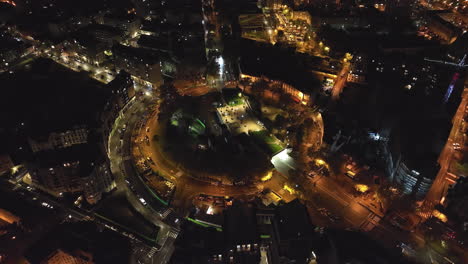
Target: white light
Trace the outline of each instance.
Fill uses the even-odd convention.
[[[224,71],[224,60],[221,56],[216,59],[219,66],[219,73],[221,76]]]
[[[275,156],[280,159],[282,161],[286,161],[291,157],[288,154],[286,149],[282,151]]]
[[[209,206],[206,212],[206,214],[211,215],[213,215],[213,208],[210,206]]]

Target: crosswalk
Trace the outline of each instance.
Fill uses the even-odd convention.
[[[362,231],[367,232],[373,230],[375,227],[379,225],[380,220],[382,219],[381,216],[378,215],[372,212],[370,212],[366,219],[359,225],[359,227]]]

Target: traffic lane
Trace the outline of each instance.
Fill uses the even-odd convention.
[[[146,123],[146,127],[149,132],[146,132],[146,128],[142,134],[136,139],[139,140],[144,139],[147,135],[149,138],[149,145],[140,143],[137,143],[142,153],[145,157],[149,157],[153,160],[154,164],[150,162],[149,166],[155,171],[161,171],[163,177],[169,177],[168,180],[173,181],[178,185],[178,179],[173,176],[179,172],[176,164],[174,164],[169,160],[166,159],[160,148],[160,144],[152,140],[153,135],[158,135],[160,138],[164,136],[163,130],[157,119],[158,118],[150,118],[148,123]]]
[[[157,165],[150,164],[150,166],[157,170],[161,170],[169,176],[178,172],[184,173],[176,179],[177,186],[184,186],[183,190],[189,194],[183,196],[185,197],[203,193],[203,194],[219,196],[245,195],[252,194],[258,192],[258,188],[251,186],[248,187],[244,186],[235,186],[231,185],[217,186],[207,182],[199,180],[189,176],[178,168],[175,164],[165,158],[160,147],[157,143],[150,141],[150,145],[142,144],[143,154],[147,157],[151,157]],[[147,137],[156,134],[161,136],[163,133],[159,124],[156,119],[152,119],[147,126],[150,132],[144,133]],[[182,188],[178,188],[176,191],[175,200],[177,201],[183,195],[179,196]],[[181,202],[182,205],[187,203]],[[190,185],[190,193],[188,187]]]
[[[354,202],[349,204],[344,204],[340,201],[336,199],[336,196],[332,196],[327,192],[322,192],[314,199],[315,205],[319,208],[325,208],[329,210],[333,214],[341,217],[343,221],[344,221],[353,227],[358,227],[366,220],[370,213],[367,209]]]
[[[335,215],[342,217],[342,221],[346,222],[354,227],[359,227],[367,218],[371,214],[369,210],[361,205],[357,201],[351,200],[350,201],[347,195],[334,189],[329,190],[327,187],[321,186],[320,183],[315,186],[312,184],[304,184],[305,192],[306,197],[318,208],[326,208]]]
[[[162,222],[161,219],[157,218],[158,214],[149,209],[142,205],[140,205],[139,212],[145,216],[145,218],[150,219],[152,223],[160,227],[160,231],[157,238],[158,244],[165,245],[166,240],[170,229],[168,225]],[[111,140],[117,141],[117,136],[121,133],[115,134],[119,127],[121,128],[126,123],[127,130],[123,131],[127,138],[131,138],[131,134],[135,126],[139,119],[132,115],[131,118],[124,120],[122,119],[118,121],[114,128],[113,133],[111,133]],[[112,167],[116,168],[116,174],[120,176],[119,178],[122,179],[126,177],[136,177],[133,171],[128,172],[122,169],[121,168],[120,164],[115,164]],[[144,106],[145,101],[136,103],[130,107],[127,111],[137,113],[144,110],[143,104]],[[133,191],[129,190],[126,185],[126,181],[121,180],[117,182],[120,186],[120,188],[126,189],[126,192],[130,192],[134,197]],[[130,143],[128,139],[122,148],[130,148],[131,141]],[[137,192],[143,192],[147,190],[137,190]],[[117,153],[112,153],[117,156]]]
[[[347,220],[340,217],[340,219],[333,219],[325,214],[320,212],[321,208],[323,208],[312,202],[305,200],[305,204],[310,218],[312,223],[316,226],[323,227],[330,227],[343,229],[348,227],[351,225],[350,224]]]

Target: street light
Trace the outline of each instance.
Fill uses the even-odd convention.
[[[261,178],[261,181],[264,182],[270,180],[272,177],[272,171],[269,171],[266,175]]]
[[[367,185],[363,184],[357,184],[356,186],[355,184],[355,189],[360,192],[363,193],[367,192],[369,189],[369,187]]]
[[[323,160],[321,159],[316,159],[315,161],[317,165],[323,165],[327,163]]]

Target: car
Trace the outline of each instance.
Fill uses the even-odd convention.
[[[319,208],[318,211],[321,215],[326,216],[327,216],[331,213],[325,208]]]
[[[328,218],[333,222],[337,222],[341,220],[341,217],[331,214],[327,216],[329,217]]]

